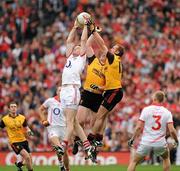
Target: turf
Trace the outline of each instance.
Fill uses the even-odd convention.
[[[127,169],[127,167],[125,166],[112,165],[110,166],[73,166],[71,167],[71,171],[126,171]],[[136,170],[137,171],[162,171],[162,166],[152,166],[146,165],[148,166],[138,166]],[[35,168],[34,166],[34,171],[59,171],[58,167],[56,166],[36,166]],[[16,171],[17,169],[13,166],[3,166],[5,167],[0,166],[0,171]],[[180,166],[172,166],[171,169],[171,171],[180,171]],[[26,170],[25,167],[24,170]]]

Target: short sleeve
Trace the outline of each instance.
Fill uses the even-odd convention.
[[[167,124],[168,123],[173,123],[173,120],[171,112],[168,112]]]
[[[93,56],[92,56],[88,58],[87,57],[88,65],[89,65],[93,62],[96,57],[94,54]]]
[[[23,127],[27,127],[28,126],[26,118],[25,120],[24,118]]]
[[[112,54],[112,53],[108,51],[107,54],[107,56],[109,64],[112,64],[114,60],[114,54]]]
[[[143,109],[139,118],[139,121],[145,122],[146,118],[146,114],[144,113],[146,113],[145,110],[146,109]]]
[[[1,120],[0,123],[0,128],[4,128],[5,126],[5,124],[3,120]]]
[[[48,99],[42,104],[45,108],[49,108],[51,104],[51,100],[49,99]]]

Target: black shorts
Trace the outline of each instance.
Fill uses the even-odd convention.
[[[117,89],[109,90],[106,90],[103,95],[104,101],[103,99],[102,106],[103,106],[109,111],[111,111],[116,105],[116,104],[120,102],[123,96],[123,89],[121,88]]]
[[[96,113],[98,110],[101,104],[103,99],[102,94],[97,94],[86,90],[82,90],[81,95],[81,99],[79,105],[83,106],[92,110],[92,111]]]
[[[16,154],[20,154],[21,150],[24,149],[29,153],[30,153],[30,151],[28,141],[22,141],[24,142],[20,142],[12,143],[11,146],[12,148]]]

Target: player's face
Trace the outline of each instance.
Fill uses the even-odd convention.
[[[12,114],[16,114],[17,110],[17,105],[15,104],[10,104],[9,110]]]
[[[114,45],[111,49],[111,53],[115,54],[113,53],[117,52],[118,48],[119,48],[118,45]]]
[[[73,56],[79,56],[80,54],[81,47],[79,46],[75,46],[73,50]]]

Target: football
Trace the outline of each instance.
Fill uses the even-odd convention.
[[[91,15],[90,14],[86,12],[84,12],[80,13],[77,17],[77,21],[80,26],[83,27],[85,20],[86,19],[88,18],[89,20],[91,17]]]

